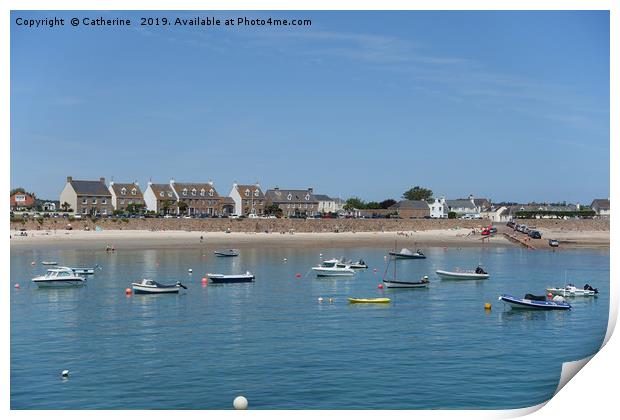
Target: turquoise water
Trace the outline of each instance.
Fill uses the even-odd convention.
[[[215,258],[209,250],[123,250],[113,254],[89,250],[53,251],[42,249],[11,251],[11,303],[11,409],[229,409],[235,396],[246,395],[252,409],[368,409],[515,408],[533,405],[551,398],[557,385],[562,362],[583,358],[597,351],[605,335],[609,305],[609,252],[592,250],[528,251],[517,248],[426,248],[427,260],[398,261],[398,277],[418,278],[427,273],[433,282],[428,290],[378,290],[385,265],[383,249],[296,249],[287,248],[243,249],[239,258]],[[565,274],[580,287],[587,282],[600,289],[600,298],[573,300],[573,310],[564,312],[510,311],[497,301],[498,294],[544,293],[545,286],[563,285]],[[82,288],[55,290],[35,288],[28,279],[46,269],[39,264],[32,268],[32,261],[53,260],[76,266],[100,264],[104,267]],[[319,259],[319,252],[328,257],[364,258],[371,267],[352,278],[318,279],[307,272]],[[180,280],[189,287],[186,294],[161,296],[125,296],[124,290],[131,282],[147,276],[163,283]],[[472,268],[480,261],[493,276],[487,281],[440,281],[434,274],[435,269]],[[242,272],[248,268],[256,274],[255,284],[200,286],[204,272]],[[350,305],[346,297],[391,297],[390,305]],[[69,380],[60,378],[62,369],[70,369]],[[484,302],[493,303],[492,311],[484,311]]]

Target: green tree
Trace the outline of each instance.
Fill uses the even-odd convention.
[[[380,209],[382,208],[380,203],[375,201],[367,202],[365,208],[368,209]]]
[[[17,193],[26,193],[25,189],[20,187],[13,189],[10,192],[10,194],[11,196]]]
[[[380,203],[380,207],[383,209],[387,209],[393,205],[397,203],[396,200],[392,199],[386,199]]]
[[[173,201],[171,200],[164,200],[162,203],[162,209],[164,212],[164,214],[168,214],[169,210],[173,203]]]
[[[178,206],[179,210],[181,213],[185,213],[187,211],[188,207],[187,203],[185,202],[179,202]]]
[[[66,202],[66,201],[62,203],[60,207],[66,212],[70,211],[71,205],[70,207],[70,203]]]
[[[448,215],[448,219],[456,219],[457,217],[457,216],[456,212],[449,212]]]
[[[265,210],[264,210],[267,215],[281,215],[282,213],[282,211],[278,205],[274,203],[271,204],[265,207]]]
[[[343,207],[346,210],[360,209],[364,209],[366,208],[366,204],[364,201],[357,197],[353,197],[348,199]]]
[[[425,200],[427,201],[433,197],[433,193],[432,190],[418,186],[416,186],[403,193],[402,198],[409,200]]]

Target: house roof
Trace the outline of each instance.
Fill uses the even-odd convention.
[[[178,195],[180,199],[187,198],[219,198],[219,195],[216,190],[214,186],[210,183],[182,183],[174,182],[172,185]],[[213,190],[213,195],[208,195],[211,190]],[[197,192],[194,196],[192,193],[194,190]],[[204,195],[201,195],[202,190],[204,190]],[[183,194],[184,190],[187,190],[185,195]]]
[[[485,198],[474,198],[474,204],[479,207],[490,207],[491,205],[491,201]]]
[[[260,187],[260,186],[248,184],[240,184],[236,185],[236,187],[237,191],[238,189],[239,194],[242,198],[245,197],[245,190],[249,190],[251,195],[256,199],[262,199],[266,198],[263,192]],[[259,191],[258,197],[253,195],[255,191]]]
[[[593,208],[595,207],[599,209],[600,210],[610,210],[610,200],[608,199],[595,199],[594,201],[593,199],[591,206],[589,206]]]
[[[308,190],[293,190],[271,189],[266,192],[265,196],[267,200],[277,203],[278,202],[316,202],[318,201],[313,193]]]
[[[223,205],[227,205],[228,204],[233,205],[235,204],[234,200],[230,197],[221,197],[221,202]]]
[[[389,209],[410,210],[418,209],[419,210],[429,210],[429,207],[427,201],[417,200],[403,200],[389,207]]]
[[[68,181],[77,194],[84,195],[89,195],[106,196],[111,197],[111,194],[105,184],[105,182],[99,181],[77,180]]]
[[[315,199],[319,201],[337,201],[324,194],[314,194]]]
[[[462,199],[459,199],[455,200],[446,200],[446,203],[449,208],[473,208],[474,206],[470,200]]]
[[[176,197],[172,189],[169,184],[151,184],[149,185],[155,196],[159,199],[169,199],[176,200]],[[161,196],[162,191],[164,193],[164,197]]]
[[[117,197],[123,197],[127,196],[128,197],[142,199],[143,195],[141,190],[138,184],[132,183],[113,183],[110,187],[114,192]],[[132,195],[132,191],[135,187],[136,193]],[[123,188],[126,191],[123,195]]]

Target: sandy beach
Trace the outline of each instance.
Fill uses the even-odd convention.
[[[31,247],[52,247],[62,249],[81,248],[102,249],[109,244],[117,250],[128,249],[152,249],[172,247],[179,248],[208,247],[233,247],[238,248],[259,246],[264,247],[346,247],[358,246],[394,248],[395,242],[398,247],[418,247],[431,246],[454,247],[486,247],[493,246],[508,247],[521,246],[506,238],[502,233],[513,231],[501,226],[498,234],[490,238],[483,239],[480,234],[472,234],[470,228],[459,228],[418,231],[384,232],[316,232],[276,233],[234,232],[230,233],[171,230],[159,231],[137,230],[72,231],[60,230],[41,230],[27,231],[27,236],[21,236],[19,231],[11,230],[11,247],[17,249]],[[535,248],[548,249],[547,240],[552,237],[560,240],[562,244],[560,248],[609,248],[609,231],[580,231],[564,230],[559,229],[542,229],[543,239],[530,241]]]

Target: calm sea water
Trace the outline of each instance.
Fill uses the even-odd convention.
[[[12,250],[11,261],[11,319],[11,409],[229,409],[235,396],[246,395],[252,409],[371,409],[518,408],[549,400],[557,386],[562,362],[588,357],[599,349],[606,331],[609,305],[609,251],[528,251],[517,248],[426,248],[427,260],[397,261],[399,278],[418,278],[427,273],[433,282],[428,290],[378,290],[385,266],[383,249],[327,249],[245,248],[239,258],[215,258],[209,250],[128,250],[110,254],[98,251]],[[586,281],[600,289],[600,298],[572,300],[573,310],[565,312],[510,311],[497,301],[498,294],[544,293],[545,286],[563,285],[566,278],[581,287]],[[104,267],[82,288],[53,290],[36,288],[29,279],[46,269],[39,264],[32,268],[30,261],[54,260],[74,267],[99,264]],[[307,270],[319,261],[319,252],[328,257],[364,258],[371,267],[352,278],[318,279]],[[186,294],[161,296],[125,296],[124,290],[131,282],[146,276],[167,284],[180,280],[189,287]],[[433,274],[437,268],[473,268],[480,260],[493,277],[486,281],[441,281]],[[204,272],[243,272],[248,268],[258,277],[254,284],[200,286]],[[346,297],[391,297],[390,305],[350,305]],[[59,377],[63,368],[71,371],[67,381]],[[318,297],[334,298],[334,303],[318,303]],[[491,312],[483,310],[485,301],[493,304]]]

